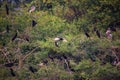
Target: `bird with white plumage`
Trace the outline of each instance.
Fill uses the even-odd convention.
[[[55,39],[54,37],[55,46],[58,47],[59,47],[58,42],[61,41],[66,42],[68,41],[64,38],[60,37],[56,37]]]

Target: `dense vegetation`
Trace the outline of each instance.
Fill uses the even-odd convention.
[[[120,78],[120,20],[120,0],[0,0],[0,80],[119,80]],[[54,43],[54,37],[63,37],[68,41],[66,42],[61,41],[58,43],[59,47],[56,47]],[[106,31],[109,27],[112,31],[113,36],[111,40],[106,37]],[[30,13],[31,6],[35,6],[35,11]],[[96,34],[96,30],[100,32],[100,37]],[[7,14],[6,12],[7,7],[9,12]],[[90,36],[86,36],[86,32],[88,35]]]

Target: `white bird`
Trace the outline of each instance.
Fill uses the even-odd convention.
[[[37,65],[40,67],[43,67],[44,65],[45,64],[41,63]]]
[[[110,39],[112,39],[112,34],[109,34],[108,37]]]
[[[36,7],[34,6],[33,5],[29,11],[29,13],[30,13],[34,11],[35,11]]]
[[[59,47],[58,44],[59,41],[67,42],[68,41],[64,38],[60,37],[56,37],[55,39],[54,37],[55,46],[58,47]]]
[[[109,27],[106,32],[106,35],[108,39],[112,39],[111,29]]]

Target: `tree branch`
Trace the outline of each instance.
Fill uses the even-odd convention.
[[[9,57],[8,59],[6,52],[5,54],[4,49],[0,49],[0,50],[9,63],[10,63]]]
[[[40,47],[37,47],[35,48],[23,57],[22,61],[23,59],[23,61],[31,54],[37,49]]]

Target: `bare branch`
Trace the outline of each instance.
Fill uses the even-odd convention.
[[[5,53],[4,49],[0,49],[0,50],[9,63],[10,63],[10,61],[8,57],[7,58],[7,53]]]
[[[27,54],[26,54],[22,60],[24,61],[25,59],[37,49],[40,47],[37,47],[35,48]]]

